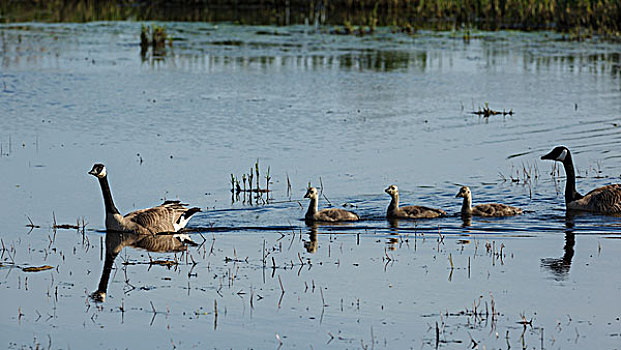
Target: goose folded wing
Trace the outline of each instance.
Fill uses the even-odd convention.
[[[176,206],[166,205],[163,205],[152,208],[139,210],[126,215],[125,219],[137,225],[151,233],[154,234],[162,232],[176,232],[174,224],[179,218],[183,214],[183,210],[176,209]]]
[[[612,184],[595,189],[585,195],[583,198],[576,201],[577,202],[584,205],[589,211],[604,213],[621,213],[621,184]]]

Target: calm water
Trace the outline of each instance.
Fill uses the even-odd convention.
[[[0,337],[4,347],[99,348],[279,348],[522,348],[621,348],[621,306],[616,303],[620,290],[621,218],[586,215],[566,218],[563,204],[564,174],[538,158],[560,143],[572,148],[580,192],[621,180],[621,45],[602,42],[564,42],[554,33],[482,33],[465,43],[459,33],[422,33],[413,37],[383,30],[366,37],[335,36],[305,26],[259,27],[186,23],[165,24],[175,43],[162,54],[139,53],[140,22],[106,22],[82,24],[29,24],[0,26],[1,57],[0,130],[0,194],[2,258]],[[142,249],[124,248],[113,263],[105,303],[96,303],[87,296],[97,289],[104,263],[105,237],[101,194],[96,181],[86,173],[96,161],[106,163],[117,207],[124,212],[155,205],[164,199],[179,199],[204,209],[191,220],[192,237],[202,245],[185,253],[149,253]],[[308,183],[324,188],[320,206],[346,204],[366,219],[353,225],[308,227],[301,221],[308,203],[302,197]],[[464,183],[473,189],[473,203],[500,202],[523,207],[525,215],[504,219],[475,219],[466,227],[457,215],[461,202],[453,196]],[[441,207],[452,215],[444,219],[390,224],[383,217],[390,198],[382,190],[392,183],[399,185],[402,203]],[[258,159],[263,187],[268,166],[271,178],[271,204],[232,201],[230,177],[248,173]],[[514,110],[513,116],[483,118],[470,114],[487,103],[493,110]],[[53,230],[54,218],[59,225],[87,221],[85,233],[72,229]],[[51,265],[55,269],[27,273],[16,267]],[[178,263],[166,268],[149,261],[174,259]],[[28,229],[29,218],[41,228]]]

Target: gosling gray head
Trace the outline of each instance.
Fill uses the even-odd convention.
[[[318,193],[316,188],[314,187],[309,187],[305,195],[304,194],[304,198],[315,199],[318,197]]]
[[[106,169],[104,165],[100,163],[96,163],[93,167],[88,173],[98,178],[102,178],[106,177],[107,173]]]
[[[390,195],[393,196],[398,193],[398,187],[395,185],[390,185],[389,187],[385,189],[385,192]]]
[[[461,190],[456,194],[455,198],[460,197],[465,198],[470,196],[471,194],[471,192],[468,186],[463,186],[459,189]]]

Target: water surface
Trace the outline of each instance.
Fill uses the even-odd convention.
[[[619,218],[588,215],[566,217],[563,203],[564,173],[538,158],[560,143],[572,148],[580,192],[620,180],[621,135],[620,46],[604,42],[566,42],[554,33],[484,32],[465,42],[459,33],[425,32],[412,36],[381,30],[371,37],[337,36],[307,26],[263,27],[200,23],[165,23],[174,43],[162,55],[140,54],[138,22],[105,22],[81,24],[13,24],[0,27],[2,69],[0,187],[2,218],[2,304],[5,347],[51,346],[57,348],[191,347],[238,348],[326,348],[470,348],[475,344],[489,348],[618,348],[621,310],[613,301],[619,293]],[[96,181],[86,173],[96,161],[106,163],[117,207],[124,212],[155,205],[164,199],[179,199],[204,209],[189,223],[200,246],[185,253],[152,253],[126,246],[114,260],[105,303],[96,303],[88,297],[98,286],[105,259],[105,237],[101,195]],[[307,204],[302,198],[308,183],[324,188],[320,206],[345,204],[366,220],[350,225],[307,227],[302,220]],[[462,203],[454,197],[461,185],[471,186],[475,203],[501,202],[522,207],[526,214],[512,219],[474,219],[467,227],[456,214]],[[402,203],[443,207],[450,215],[445,219],[389,224],[383,217],[390,198],[383,191],[390,183],[399,185]],[[230,174],[246,174],[259,160],[262,186],[269,166],[273,192],[269,204],[231,201]],[[487,104],[494,109],[516,112],[512,115],[483,118],[470,114]],[[73,224],[78,219],[87,222],[86,230],[52,230],[53,224]],[[27,274],[16,267],[51,265],[51,270]],[[169,268],[151,262],[176,259]],[[30,232],[28,217],[39,227]]]

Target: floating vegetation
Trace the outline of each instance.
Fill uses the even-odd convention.
[[[160,259],[162,260],[152,260],[148,263],[151,265],[172,266],[174,266],[178,265],[178,262],[176,261],[164,259]]]
[[[514,113],[512,109],[511,108],[508,112],[504,109],[501,111],[493,110],[489,107],[487,101],[484,108],[482,109],[480,108],[476,111],[471,112],[472,114],[480,116],[487,118],[494,115],[500,115],[504,116],[509,115],[513,115]]]
[[[165,26],[155,25],[150,26],[143,24],[141,30],[140,38],[141,54],[144,57],[146,57],[150,46],[154,56],[164,56],[166,53],[166,45],[172,46],[172,38],[167,35],[166,31]]]
[[[239,177],[237,177],[233,174],[231,174],[231,184],[232,202],[240,201],[240,197],[241,195],[243,204],[247,202],[252,206],[253,201],[258,204],[260,201],[263,205],[269,203],[270,184],[272,179],[270,172],[272,168],[268,167],[264,176],[265,182],[265,187],[261,189],[261,181],[259,161],[257,161],[247,174],[242,174],[240,183]],[[263,198],[263,194],[266,194],[266,198]]]
[[[356,29],[349,21],[345,21],[342,28],[338,27],[334,29],[329,33],[339,35],[354,35],[361,36],[373,34],[375,32],[377,20],[375,20],[372,24],[367,26],[363,25],[359,25]]]
[[[26,267],[22,268],[22,271],[27,272],[36,272],[43,271],[51,269],[55,268],[54,267],[47,265],[42,265],[44,266],[39,266],[33,267],[35,266],[30,267]]]

